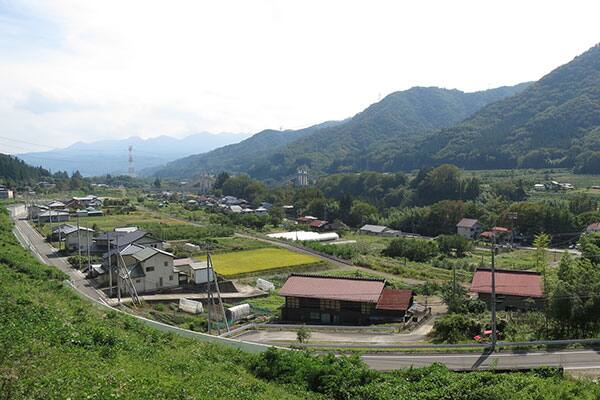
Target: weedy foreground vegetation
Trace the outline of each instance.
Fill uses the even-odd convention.
[[[57,270],[37,262],[17,242],[11,232],[12,227],[6,212],[0,213],[0,359],[0,399],[214,399],[463,399],[597,399],[600,395],[600,386],[588,380],[578,381],[566,378],[554,369],[542,369],[529,373],[497,374],[491,371],[463,374],[452,373],[441,365],[386,373],[372,371],[357,357],[316,356],[305,352],[271,350],[258,356],[215,345],[211,345],[146,328],[132,317],[99,309],[81,299],[61,282],[66,277]]]

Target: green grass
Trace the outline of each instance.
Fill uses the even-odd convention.
[[[251,299],[243,302],[250,304],[253,309],[261,311],[267,311],[271,313],[276,313],[279,309],[285,302],[285,298],[276,294],[277,293],[271,293],[269,296]]]
[[[99,217],[87,218],[85,221],[88,225],[96,224],[100,231],[111,231],[116,227],[133,226],[137,226],[145,224],[154,224],[159,223],[171,225],[184,224],[184,222],[168,217],[163,216],[155,212],[138,210],[128,214],[106,215]]]
[[[0,350],[0,399],[276,399],[294,399],[321,398],[303,389],[266,382],[257,378],[246,368],[253,356],[236,350],[163,333],[146,327],[132,317],[94,307],[62,284],[63,274],[53,268],[40,264],[17,243],[10,230],[7,215],[3,214],[0,219]]]
[[[288,250],[277,248],[263,248],[261,249],[214,254],[212,257],[215,269],[218,273],[224,276],[229,277],[258,272],[272,270],[287,268],[292,268],[317,264],[321,262],[318,258],[312,256],[296,253]]]
[[[387,374],[369,370],[360,360],[343,357],[317,357],[309,353],[272,351],[262,355],[252,355],[226,348],[168,334],[147,328],[130,316],[93,307],[62,284],[63,274],[55,269],[39,263],[15,241],[5,212],[0,219],[0,399],[7,399],[322,399],[375,400],[408,399],[480,399],[513,400],[548,399],[552,400],[599,399],[600,386],[592,381],[567,379],[552,369],[534,372],[497,374],[493,372],[454,373],[439,365],[426,368],[412,368]]]
[[[511,251],[498,254],[495,258],[496,266],[503,269],[524,270],[535,269],[536,262],[535,257],[535,251],[531,250],[518,249]],[[490,251],[484,250],[474,250],[465,260],[478,264],[482,262],[487,266],[491,266],[491,255]],[[554,256],[553,254],[548,254],[546,258],[548,261],[552,261]],[[561,255],[557,254],[557,260],[560,260]]]

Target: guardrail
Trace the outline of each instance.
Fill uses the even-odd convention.
[[[444,344],[354,344],[318,344],[304,343],[302,344],[294,344],[295,347],[316,348],[322,348],[373,349],[393,349],[398,351],[420,349],[444,349],[461,348],[465,349],[470,348],[491,348],[491,344],[489,343]],[[600,339],[575,339],[571,340],[546,340],[536,341],[514,342],[497,342],[495,347],[526,347],[549,346],[554,346],[558,347],[575,344],[586,345],[600,344]]]
[[[328,325],[315,325],[293,324],[283,324],[261,323],[249,323],[229,331],[231,332],[226,332],[220,335],[222,337],[229,337],[248,330],[288,330],[299,329],[302,327],[312,330],[343,331],[367,331],[380,332],[392,334],[397,332],[399,327],[391,326],[350,326]]]
[[[170,332],[179,336],[192,338],[206,342],[219,344],[253,353],[257,353],[264,352],[273,347],[283,350],[291,350],[288,348],[275,346],[249,342],[201,333],[181,328],[145,318],[140,316],[134,315],[112,307],[94,299],[86,294],[81,292],[69,281],[64,281],[64,284],[74,290],[76,294],[100,308],[114,311],[138,320],[147,326],[157,329],[164,332]]]

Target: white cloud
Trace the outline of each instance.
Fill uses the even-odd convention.
[[[410,2],[380,1],[222,1],[218,2],[178,1],[33,1],[0,3],[0,117],[3,121],[0,136],[60,146],[76,141],[137,135],[148,137],[162,134],[183,135],[199,130],[253,132],[266,128],[295,128],[330,119],[340,119],[352,115],[385,94],[417,85],[434,85],[471,91],[536,79],[592,46],[600,38],[599,5],[587,1],[555,2],[522,2],[432,1]],[[18,152],[15,143],[0,139],[0,150]]]

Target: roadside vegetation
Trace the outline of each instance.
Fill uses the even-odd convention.
[[[529,373],[497,374],[493,372],[453,373],[440,365],[385,373],[372,371],[356,357],[317,356],[306,352],[287,352],[272,350],[260,355],[253,355],[160,332],[147,328],[129,316],[99,309],[82,300],[63,284],[64,274],[52,268],[39,263],[17,243],[11,232],[12,226],[4,210],[0,216],[0,344],[3,350],[0,356],[0,393],[3,399],[36,398],[58,399],[69,398],[115,398],[132,399],[149,398],[324,399],[462,399],[596,399],[600,394],[600,386],[590,381],[567,379],[554,369],[543,369]]]

